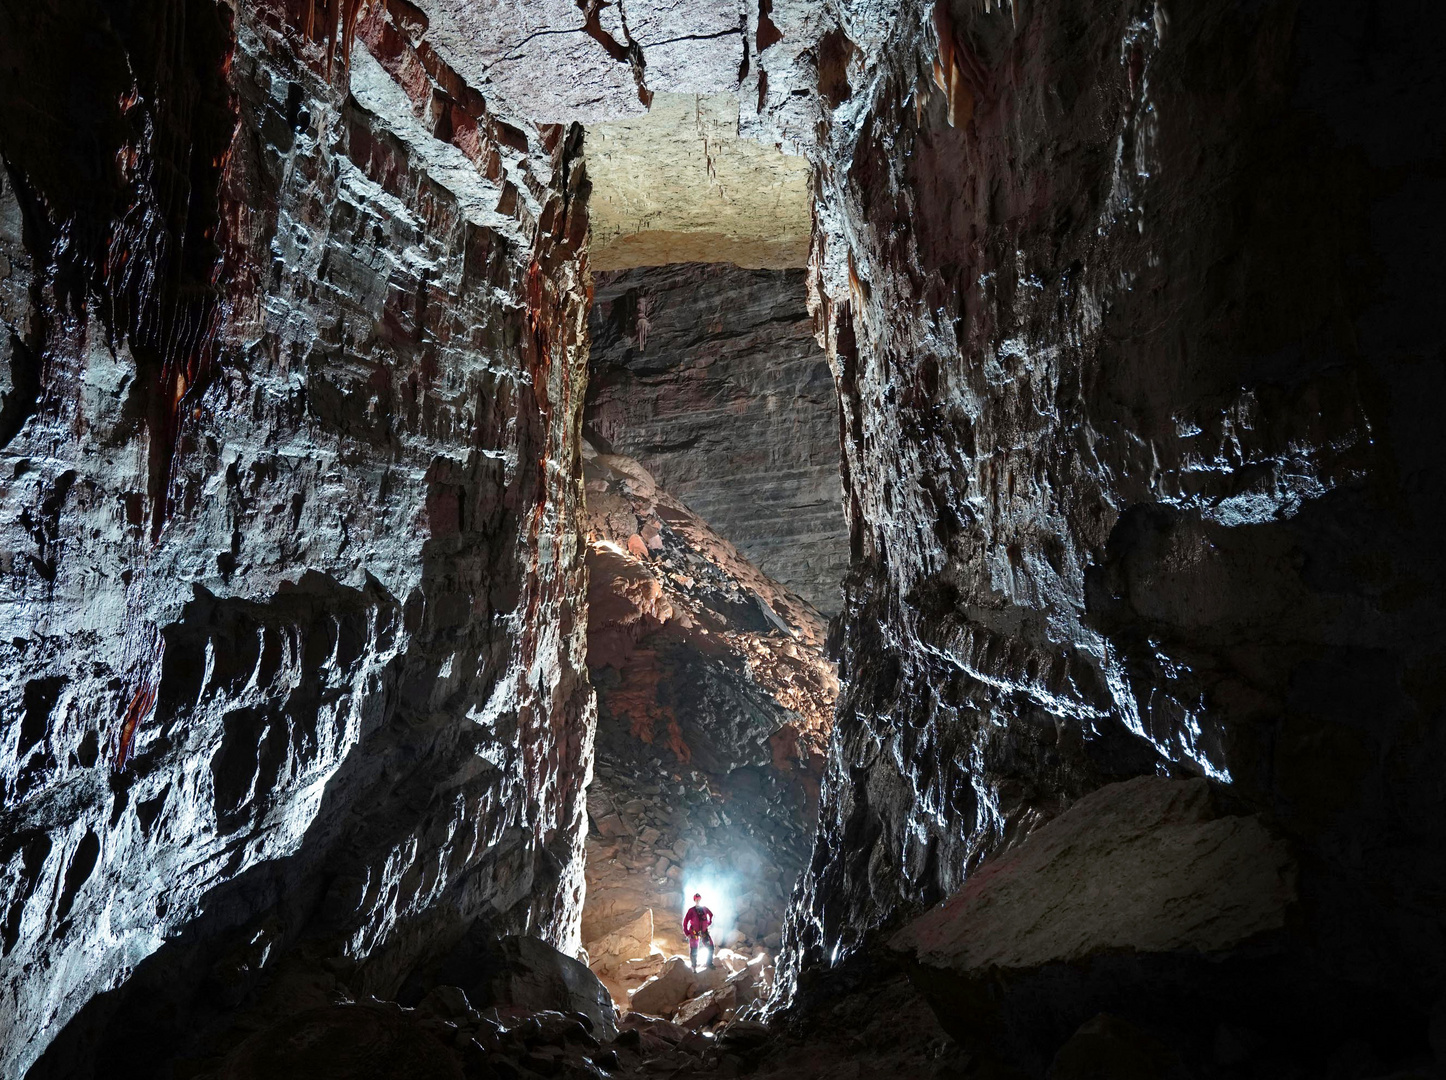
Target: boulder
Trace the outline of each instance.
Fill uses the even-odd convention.
[[[397,998],[405,1005],[418,1004],[437,986],[461,987],[469,1003],[480,1008],[579,1013],[588,1018],[597,1036],[605,1041],[616,1035],[616,1010],[609,993],[589,967],[536,938],[517,936],[494,939],[481,928],[476,927],[446,955],[410,975]]]
[[[655,1016],[670,1016],[688,996],[694,977],[687,960],[681,957],[673,957],[666,962],[662,971],[639,987],[632,995],[629,1006],[633,1010]]]
[[[726,985],[733,989],[740,1004],[750,1003],[766,995],[769,987],[769,980],[766,955],[760,955],[728,977]]]
[[[718,948],[715,958],[716,963],[724,969],[727,975],[731,976],[747,966],[749,962],[747,957],[728,948]]]
[[[677,1025],[694,1031],[720,1019],[729,1019],[738,1005],[735,987],[725,986],[719,989],[708,991],[697,997],[689,999],[679,1006],[674,1021]]]
[[[1222,816],[1215,809],[1207,780],[1176,781],[1145,777],[1102,788],[1032,835],[1019,848],[981,867],[959,893],[909,925],[893,939],[894,946],[914,953],[921,964],[964,971],[996,967],[1015,970],[1054,961],[1073,961],[1111,950],[1219,952],[1253,936],[1282,927],[1294,893],[1295,866],[1283,842],[1273,838],[1257,817]]]
[[[1306,973],[1270,960],[1283,955],[1288,915],[1296,899],[1296,865],[1286,845],[1256,816],[1233,815],[1208,780],[1145,777],[1105,786],[973,874],[960,892],[902,929],[890,942],[912,958],[915,981],[926,991],[943,1025],[972,1053],[985,1054],[1033,1076],[1042,1074],[1057,1050],[1077,1032],[1084,1047],[1121,1042],[1120,1031],[1185,1024],[1201,1000],[1232,1002],[1244,1013],[1272,1008],[1271,997],[1288,999]],[[1112,1017],[1098,1032],[1081,1027],[1102,1013]],[[1218,1005],[1199,1012],[1221,1020]]]
[[[513,1005],[531,1009],[581,1013],[591,1021],[595,1032],[605,1041],[616,1035],[616,1011],[608,991],[585,965],[536,938],[514,936],[502,939],[494,955],[498,961],[477,985],[486,988],[489,1003]]]
[[[634,1010],[619,1020],[619,1028],[623,1031],[636,1031],[650,1033],[670,1044],[675,1044],[681,1041],[687,1034],[686,1030],[666,1019]]]
[[[622,961],[647,957],[651,954],[654,931],[653,909],[647,908],[635,919],[600,938],[588,943],[587,948],[589,955],[595,963],[607,957],[614,957]]]
[[[695,973],[690,971],[691,978],[688,986],[687,997],[695,997],[705,992],[719,989],[724,985],[729,977],[729,972],[725,967],[716,965],[712,967],[704,967]]]

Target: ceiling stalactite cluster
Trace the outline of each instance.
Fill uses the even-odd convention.
[[[1432,5],[1065,0],[1048,6],[950,0],[538,0],[0,0],[0,1072],[9,1077],[507,1077],[653,1074],[1092,1077],[1426,1076],[1446,1062],[1443,648],[1442,219],[1443,13]],[[679,839],[774,859],[744,937],[778,951],[773,1023],[717,1024],[768,982],[745,970],[666,1021],[617,1016],[604,985],[580,961],[588,820],[617,819],[613,864],[670,883]],[[800,508],[838,498],[843,530],[749,521],[685,454],[745,429],[776,450],[782,410],[797,428],[795,477],[773,457],[750,492],[794,484]],[[666,356],[711,281],[802,285],[823,356],[805,349],[797,304],[741,303]],[[828,636],[811,606],[847,553],[848,572]],[[656,432],[633,393],[661,385],[682,404]],[[754,372],[728,397],[721,357]],[[678,990],[674,964],[643,1000]]]

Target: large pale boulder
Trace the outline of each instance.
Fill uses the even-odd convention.
[[[655,1016],[669,1017],[688,996],[694,977],[687,960],[681,957],[673,957],[665,965],[663,971],[646,982],[633,993],[630,1004],[631,1010]]]
[[[660,973],[647,981],[632,994],[630,1009],[655,1016],[672,1017],[684,1002],[723,989],[733,977],[724,966],[705,967],[696,972],[692,971],[689,961],[680,955],[669,959]]]
[[[1179,781],[1147,776],[1102,788],[972,875],[959,893],[905,927],[890,942],[913,959],[916,979],[928,993],[941,1021],[967,1049],[995,1056],[1027,1073],[1042,1073],[1055,1050],[1083,1023],[1099,1013],[1116,1014],[1150,1027],[1188,1024],[1196,998],[1239,1003],[1243,1013],[1262,1007],[1257,1000],[1303,977],[1288,962],[1287,924],[1296,896],[1296,865],[1287,846],[1256,816],[1234,815],[1204,778]]]
[[[1020,848],[981,868],[959,893],[909,925],[892,940],[926,965],[964,971],[994,967],[1018,969],[1051,962],[1079,960],[1107,950],[1217,952],[1284,924],[1286,909],[1294,898],[1295,866],[1284,844],[1271,836],[1257,817],[1217,816],[1207,780],[1176,781],[1146,777],[1103,788],[1033,835]]]

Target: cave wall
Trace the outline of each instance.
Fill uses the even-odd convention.
[[[826,359],[813,337],[802,270],[750,270],[728,265],[678,264],[596,274],[585,428],[606,445],[641,462],[669,492],[688,505],[770,577],[803,596],[827,618],[837,613],[849,554],[839,475],[838,406]]]
[[[145,1075],[259,993],[298,957],[328,957],[328,978],[384,993],[425,949],[442,945],[474,918],[576,948],[581,898],[582,791],[591,763],[593,704],[585,673],[578,439],[586,333],[579,131],[498,117],[426,44],[427,17],[409,5],[326,5],[135,0],[124,3],[0,3],[0,477],[0,1046],[0,1073],[17,1077],[53,1043],[33,1075]]]
[[[871,931],[956,891],[970,870],[1095,788],[1139,775],[1204,776],[1280,832],[1301,868],[1295,932],[1328,971],[1418,1020],[1441,991],[1443,852],[1441,638],[1443,493],[1441,268],[1441,71],[1428,46],[1444,31],[1437,9],[1277,2],[1180,5],[1090,0],[1050,5],[884,4],[842,2],[831,26],[797,5],[772,5],[784,42],[761,53],[773,129],[814,158],[818,219],[811,268],[815,307],[844,407],[844,483],[852,550],[839,651],[842,690],[812,865],[795,896],[789,938],[802,971],[818,971],[856,951]],[[807,68],[819,92],[817,114],[774,92]]]

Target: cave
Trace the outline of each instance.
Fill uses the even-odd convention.
[[[384,1080],[682,1077],[1407,1080],[1446,1069],[1446,693],[1443,689],[1446,307],[1441,302],[1446,13],[1435,6],[1221,0],[897,0],[538,0],[0,0],[0,1077],[33,1080]],[[694,972],[679,924],[693,891],[713,907],[716,966]]]

